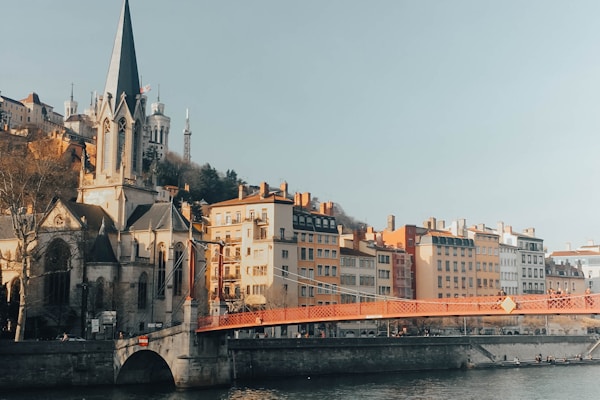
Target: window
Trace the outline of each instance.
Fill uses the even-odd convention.
[[[314,260],[314,250],[313,248],[309,248],[308,255],[308,259],[310,260]]]
[[[147,305],[147,284],[148,278],[146,273],[142,273],[138,281],[137,305],[138,309],[142,310],[146,309]]]
[[[317,265],[317,276],[323,276],[323,266],[321,265]]]
[[[289,274],[289,266],[285,265],[283,265],[282,268],[282,275],[283,277],[287,277]]]
[[[445,281],[446,279],[446,288],[450,288],[450,276],[446,276]]]
[[[441,260],[437,260],[437,269],[438,271],[442,271],[442,262]]]
[[[282,250],[282,257],[283,259],[287,259],[289,255],[288,250]]]
[[[450,261],[446,260],[445,263],[445,268],[446,272],[449,272],[450,270]]]
[[[309,243],[313,243],[314,237],[314,235],[313,234],[309,234],[308,237],[308,241]]]
[[[176,244],[174,253],[175,261],[174,269],[173,274],[173,294],[177,296],[182,296],[183,275],[183,271],[184,259],[183,261],[184,253],[184,245],[180,242]]]
[[[442,282],[442,276],[438,276],[438,288],[442,288],[443,287]]]
[[[337,277],[337,266],[331,266],[331,275],[335,277],[336,275]]]
[[[302,260],[306,260],[306,248],[301,248],[300,251],[300,259]]]
[[[159,246],[158,256],[157,281],[157,296],[165,296],[166,272],[166,247],[162,242]]]
[[[47,305],[57,306],[69,304],[70,286],[70,274],[69,263],[71,256],[70,248],[67,243],[60,239],[57,239],[51,242],[45,255],[45,272],[44,279],[45,301]]]

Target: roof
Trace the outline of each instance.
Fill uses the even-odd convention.
[[[352,248],[342,247],[340,247],[340,255],[346,256],[365,257],[370,257],[374,259],[375,255],[370,254],[359,251]]]
[[[111,218],[101,206],[67,201],[62,200],[63,203],[67,209],[81,221],[85,223],[90,231],[99,231],[103,224],[108,232],[117,231]]]
[[[274,193],[270,193],[265,196],[261,196],[259,193],[248,196],[241,198],[237,197],[233,199],[224,201],[217,203],[212,204],[211,207],[219,207],[239,205],[252,204],[278,203],[285,204],[294,204],[293,200],[287,198]]]
[[[589,250],[570,250],[566,251],[555,251],[551,253],[551,257],[568,257],[573,256],[571,257],[582,256],[599,256],[600,252],[593,251]]]
[[[171,229],[174,231],[188,231],[190,228],[189,221],[183,217],[179,211],[174,207],[172,203],[156,203],[149,205],[141,205],[136,208],[129,219],[127,225],[128,229],[138,231],[152,229],[152,230]]]
[[[118,261],[115,255],[111,244],[105,229],[105,221],[103,218],[102,224],[96,237],[93,245],[91,251],[89,258],[89,262],[108,263],[117,263]]]
[[[32,103],[38,105],[42,105],[38,95],[34,92],[33,92],[29,94],[28,97],[20,101],[23,103]]]
[[[11,240],[16,239],[14,232],[10,215],[2,215],[4,216],[0,216],[0,240]]]
[[[7,97],[5,96],[0,96],[0,98],[4,99],[6,101],[17,104],[23,106],[25,106],[21,102]]]
[[[128,0],[124,0],[123,7],[118,26],[112,54],[107,79],[104,94],[111,93],[113,98],[112,107],[114,112],[120,100],[121,94],[125,93],[126,97],[126,101],[130,111],[133,114],[136,102],[136,97],[140,92],[140,86],[134,42],[133,33]]]

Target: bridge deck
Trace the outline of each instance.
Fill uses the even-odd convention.
[[[202,332],[232,329],[240,329],[263,326],[321,322],[424,317],[465,316],[547,315],[600,314],[600,294],[588,295],[543,295],[497,296],[420,300],[409,300],[397,299],[380,302],[359,303],[264,310],[253,312],[236,313],[219,316],[199,318],[197,332]]]

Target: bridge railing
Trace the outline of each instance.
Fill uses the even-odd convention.
[[[201,317],[198,321],[198,332],[204,331],[230,329],[238,329],[259,326],[319,322],[418,317],[505,315],[548,314],[600,314],[600,294],[589,295],[551,295],[493,296],[418,300],[391,299],[386,301],[343,304],[262,310],[253,312],[233,313],[221,316]]]

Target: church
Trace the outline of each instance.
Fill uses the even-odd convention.
[[[147,98],[141,91],[128,0],[124,0],[104,91],[98,98],[91,120],[96,138],[94,163],[82,162],[77,200],[58,199],[40,221],[39,235],[30,267],[25,338],[49,338],[67,332],[89,339],[109,339],[124,335],[133,335],[178,324],[183,320],[182,305],[187,298],[199,299],[205,296],[203,287],[204,249],[200,246],[202,233],[193,226],[189,212],[184,216],[157,185],[155,174],[143,170],[143,155],[152,147],[161,156],[168,150],[167,141],[169,119],[163,115],[164,106],[159,103],[152,105],[150,115],[146,114]],[[2,282],[8,289],[9,309],[14,310],[19,297],[20,277],[14,269],[2,263]],[[4,254],[17,251],[9,222],[0,220],[0,249]],[[70,109],[74,117],[76,110],[71,99]]]

